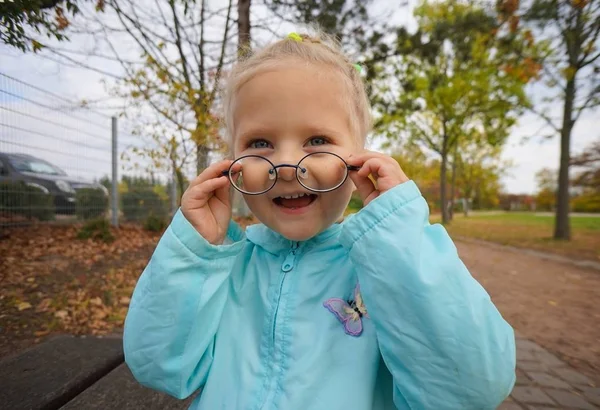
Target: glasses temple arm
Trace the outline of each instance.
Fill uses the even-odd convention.
[[[361,167],[359,166],[347,165],[347,169],[350,171],[357,171],[361,169]]]

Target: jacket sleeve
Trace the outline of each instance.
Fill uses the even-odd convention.
[[[414,182],[409,181],[390,190],[374,200],[346,223],[340,238],[355,265],[365,305],[376,332],[382,357],[394,380],[394,402],[398,409],[450,409],[473,410],[494,409],[509,395],[515,381],[515,342],[513,329],[501,316],[486,292],[471,275],[459,257],[455,246],[442,225],[428,224],[428,206]]]
[[[145,386],[162,391],[181,399],[187,397],[205,384],[212,362],[215,337],[227,296],[227,282],[236,257],[244,243],[242,231],[234,222],[230,222],[227,237],[232,244],[215,246],[206,241],[178,211],[157,246],[149,263],[143,272],[134,290],[124,328],[124,348],[125,360],[136,379]]]

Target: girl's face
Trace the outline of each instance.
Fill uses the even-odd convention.
[[[333,152],[345,159],[360,148],[350,128],[350,113],[344,101],[348,94],[342,80],[329,67],[300,63],[295,64],[291,62],[257,75],[241,87],[236,98],[234,121],[234,158],[251,154],[267,157],[274,165],[285,164],[295,164],[307,154],[319,151]],[[271,190],[261,195],[244,195],[249,208],[262,223],[290,240],[302,241],[311,238],[327,228],[342,216],[354,188],[349,178],[340,188],[330,192],[316,194],[303,187],[296,178],[294,168],[283,167],[278,169],[277,183]],[[302,199],[293,201],[286,200],[281,197],[297,194],[310,194],[310,201],[306,196]]]

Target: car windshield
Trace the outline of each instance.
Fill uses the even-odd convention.
[[[14,157],[10,156],[9,160],[12,166],[21,172],[27,172],[40,174],[53,175],[59,175],[63,176],[67,174],[59,168],[54,166],[47,162],[34,158]]]

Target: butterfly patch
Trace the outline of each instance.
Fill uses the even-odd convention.
[[[360,286],[357,284],[354,291],[354,298],[347,301],[340,298],[331,298],[324,302],[324,307],[334,314],[339,321],[344,325],[344,329],[346,333],[352,336],[360,336],[363,330],[362,319],[364,317],[369,317],[360,292]]]

